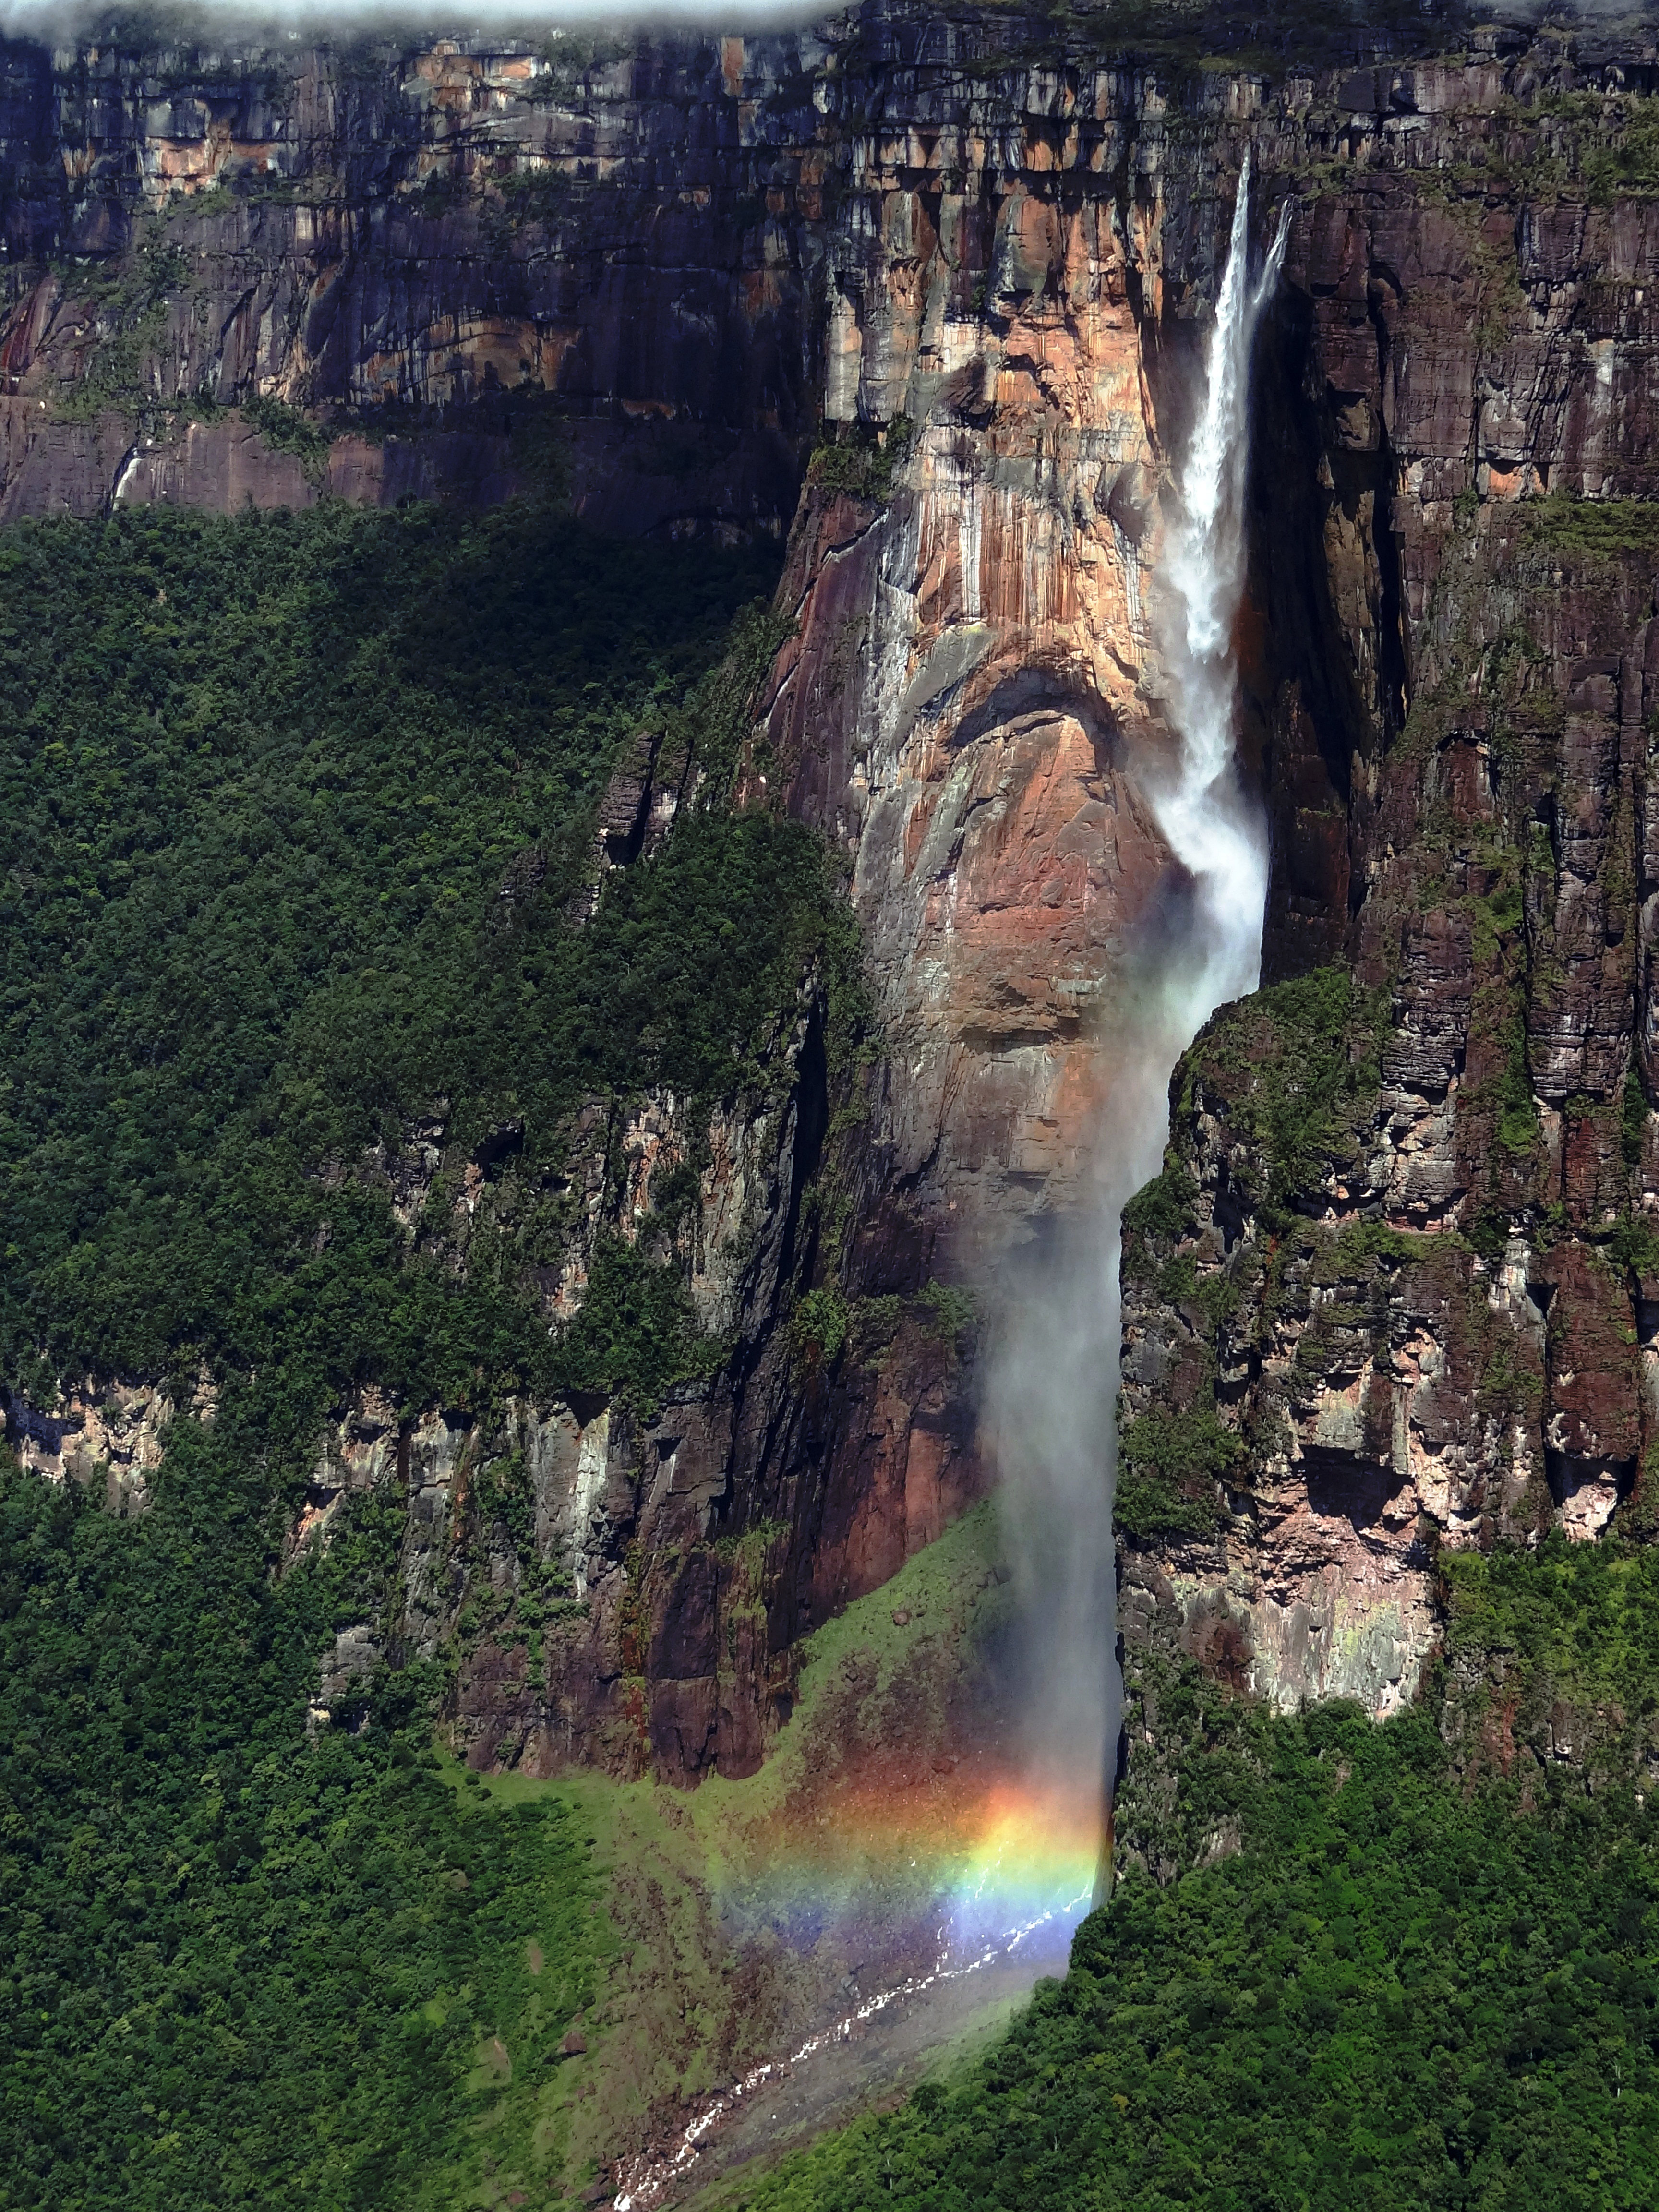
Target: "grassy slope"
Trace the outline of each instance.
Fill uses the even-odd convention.
[[[572,1804],[605,1878],[599,1973],[581,2027],[586,2051],[565,2061],[502,2124],[556,2148],[570,2186],[681,2101],[702,2098],[832,2016],[848,1960],[841,1946],[852,1923],[901,1922],[959,1862],[973,1832],[953,1776],[933,1776],[927,1753],[941,1739],[943,1686],[968,1670],[1006,1618],[994,1512],[981,1506],[911,1560],[890,1583],[817,1630],[806,1642],[795,1711],[766,1766],[748,1779],[713,1778],[691,1795],[590,1775],[541,1782],[518,1774],[485,1778],[470,1786],[495,1805]],[[902,1823],[866,1819],[870,1790],[892,1793]],[[911,1770],[902,1781],[879,1758],[882,1745],[897,1741]],[[964,2017],[957,2043],[935,2057],[939,2064],[986,2024]],[[872,1776],[859,1748],[877,1752]]]

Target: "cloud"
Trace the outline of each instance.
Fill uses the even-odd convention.
[[[0,0],[0,27],[6,36],[58,43],[124,16],[134,27],[154,25],[156,40],[214,41],[229,36],[313,39],[342,30],[464,36],[479,31],[538,37],[551,30],[604,31],[658,24],[729,33],[807,21],[830,11],[784,0],[190,0],[190,4],[118,10],[91,0]]]

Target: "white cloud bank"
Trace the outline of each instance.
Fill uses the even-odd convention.
[[[207,38],[240,33],[265,38],[285,33],[307,38],[378,29],[462,36],[482,30],[534,36],[551,29],[614,30],[654,23],[728,33],[811,21],[837,11],[833,0],[817,9],[794,0],[189,0],[176,5],[143,7],[161,33]],[[115,10],[90,0],[2,0],[0,29],[7,36],[52,41],[71,39]]]

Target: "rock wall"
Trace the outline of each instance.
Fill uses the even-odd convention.
[[[1256,26],[1249,58],[1224,18],[1132,47],[1114,25],[892,3],[767,35],[233,49],[6,46],[0,131],[0,514],[96,513],[122,501],[561,495],[600,526],[680,536],[792,532],[781,600],[797,626],[774,669],[745,769],[744,804],[785,805],[844,847],[889,1050],[855,1098],[821,1097],[810,1020],[779,1046],[777,1099],[729,1102],[686,1266],[740,1346],[719,1382],[642,1428],[610,1407],[514,1408],[497,1434],[348,1408],[314,1486],[319,1519],[358,1480],[403,1480],[410,1495],[406,1597],[337,1662],[339,1682],[476,1610],[457,1716],[477,1759],[746,1771],[787,1703],[793,1637],[884,1574],[994,1477],[974,1449],[970,1359],[921,1295],[931,1280],[993,1286],[1008,1253],[1074,1202],[1113,1071],[1110,1037],[1139,941],[1182,887],[1137,788],[1169,738],[1157,628],[1163,493],[1247,148],[1262,229],[1296,196],[1284,284],[1261,344],[1241,731],[1273,829],[1268,975],[1341,965],[1356,990],[1224,1017],[1178,1085],[1176,1165],[1133,1244],[1126,1372],[1126,1578],[1222,1672],[1283,1698],[1352,1690],[1380,1711],[1409,1693],[1434,1637],[1433,1546],[1642,1518],[1659,1303],[1650,1207],[1659,1019],[1648,1012],[1659,839],[1648,827],[1652,593],[1649,117],[1659,49],[1642,27],[1473,25],[1443,9],[1369,33]],[[413,1206],[439,1166],[462,1176],[461,1245],[489,1228],[491,1164],[447,1161],[441,1127],[385,1167]],[[628,1133],[635,1173],[691,1149],[662,1100]],[[480,1501],[510,1462],[534,1501],[528,1546]],[[851,1316],[831,1348],[788,1321],[815,1287]],[[581,1237],[546,1288],[559,1314],[581,1295]],[[800,1222],[832,1190],[848,1234],[815,1246]],[[1325,1071],[1300,1106],[1279,1075]]]
[[[1170,1164],[1139,1206],[1126,1273],[1122,1574],[1126,1636],[1151,1640],[1160,1622],[1219,1676],[1291,1705],[1304,1695],[1352,1694],[1382,1714],[1413,1693],[1440,1632],[1436,1556],[1443,1547],[1654,1531],[1655,1063],[1645,993],[1653,931],[1654,434],[1646,317],[1655,233],[1650,190],[1621,191],[1654,52],[1638,40],[1620,57],[1624,86],[1565,35],[1528,40],[1517,29],[1461,62],[1287,86],[1258,142],[1340,161],[1298,210],[1261,380],[1246,707],[1264,758],[1274,841],[1268,972],[1336,967],[1219,1015],[1177,1075]]]
[[[150,1479],[164,1457],[166,1432],[175,1413],[172,1401],[152,1382],[87,1376],[57,1392],[51,1411],[31,1405],[21,1395],[4,1393],[3,1434],[21,1465],[52,1482],[98,1483],[108,1510],[121,1516],[141,1512],[149,1502]],[[191,1410],[198,1419],[211,1419],[211,1393],[199,1393]]]
[[[980,1279],[1046,1214],[1076,1200],[1112,1070],[1100,1042],[1137,932],[1167,888],[1170,860],[1136,785],[1136,769],[1168,741],[1141,582],[1160,533],[1155,503],[1158,450],[1130,274],[1145,242],[1139,216],[1102,191],[1067,209],[1027,189],[1040,143],[1002,145],[1005,168],[959,171],[974,152],[964,125],[927,149],[933,169],[964,178],[960,192],[934,194],[916,147],[860,163],[868,204],[847,241],[880,240],[837,270],[830,406],[882,423],[902,448],[881,502],[809,484],[781,595],[798,627],[780,659],[762,741],[790,809],[845,843],[892,1050],[887,1112],[899,1188],[945,1267]],[[1090,158],[1119,130],[1102,122]]]
[[[328,1431],[288,1543],[289,1559],[331,1541],[359,1498],[393,1486],[404,1500],[401,1548],[368,1617],[343,1627],[323,1669],[315,1717],[349,1717],[380,1668],[442,1656],[457,1663],[449,1716],[456,1744],[473,1764],[546,1774],[574,1762],[680,1780],[752,1772],[792,1706],[799,1634],[890,1577],[981,1492],[963,1389],[967,1319],[921,1297],[901,1252],[890,1290],[853,1302],[830,1297],[830,1324],[814,1336],[801,1292],[813,1279],[828,1216],[860,1201],[858,1153],[866,1130],[855,1089],[833,1080],[821,1049],[823,1009],[810,989],[793,1030],[774,1047],[775,1088],[726,1103],[701,1127],[671,1094],[645,1098],[619,1126],[595,1112],[564,1169],[577,1217],[561,1266],[540,1271],[550,1322],[580,1310],[596,1237],[609,1232],[679,1260],[708,1340],[728,1347],[710,1379],[676,1387],[654,1407],[598,1395],[541,1406],[514,1400],[492,1414],[403,1412],[367,1387]],[[465,1159],[437,1124],[413,1133],[400,1158],[379,1153],[362,1170],[388,1182],[422,1243],[464,1265],[520,1218],[526,1199],[511,1150],[498,1140]],[[650,1205],[651,1183],[696,1163],[696,1194],[671,1225]],[[849,1109],[848,1138],[825,1144],[831,1097]]]
[[[783,532],[795,501],[799,444],[814,414],[809,283],[792,179],[772,182],[785,145],[798,173],[812,136],[797,40],[740,41],[568,39],[261,46],[230,40],[157,46],[137,21],[72,48],[0,45],[0,515],[100,512],[118,500],[160,500],[216,508],[305,504],[325,493],[388,505],[406,495],[493,500],[562,487],[599,525],[633,532]]]

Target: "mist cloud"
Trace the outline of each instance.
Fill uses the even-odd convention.
[[[0,6],[0,33],[9,38],[64,44],[125,16],[135,25],[153,26],[157,41],[207,42],[238,36],[266,41],[325,37],[332,33],[465,36],[475,32],[538,38],[555,30],[602,33],[653,25],[726,33],[805,23],[836,11],[791,0],[478,0],[446,5],[442,0],[281,0],[281,4],[261,4],[261,0],[189,0],[189,4],[118,9],[91,0],[5,0]]]

